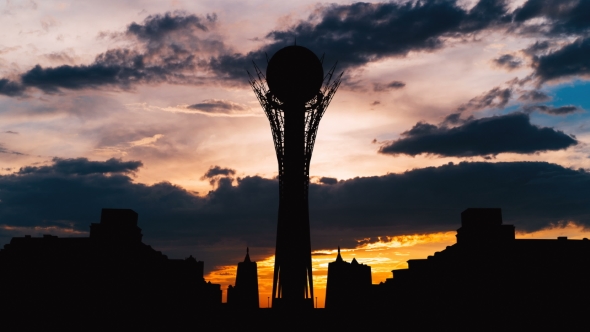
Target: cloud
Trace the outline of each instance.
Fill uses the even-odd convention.
[[[527,111],[536,111],[552,115],[566,115],[583,111],[576,106],[570,105],[566,106],[556,107],[544,105],[533,105],[531,106],[526,106],[523,108]]]
[[[8,130],[10,131],[6,131],[3,133],[12,134],[18,134],[18,132],[12,131]]]
[[[319,179],[319,183],[328,185],[332,185],[338,183],[338,179],[337,178],[327,177],[322,177],[320,178]]]
[[[495,155],[501,153],[515,153],[528,154],[545,151],[565,149],[578,143],[575,139],[559,131],[549,128],[532,125],[528,115],[523,113],[515,113],[506,115],[478,119],[471,119],[460,125],[452,128],[419,122],[411,129],[401,134],[401,138],[397,140],[388,142],[381,146],[379,152],[385,154],[405,154],[414,156],[424,153],[445,156],[465,157]]]
[[[20,75],[20,82],[0,78],[0,93],[11,96],[22,95],[27,88],[36,88],[48,93],[54,93],[62,89],[73,90],[106,87],[122,89],[129,89],[138,84],[156,84],[164,82],[172,84],[198,84],[200,79],[206,76],[207,68],[206,58],[225,49],[224,43],[215,36],[205,36],[201,38],[197,35],[208,31],[215,23],[216,17],[211,15],[201,17],[180,12],[148,16],[141,24],[131,23],[123,35],[138,42],[136,47],[111,49],[97,56],[93,63],[85,65],[64,65],[53,67],[44,67],[37,65]]]
[[[442,48],[453,40],[467,40],[477,33],[492,29],[503,29],[516,34],[518,26],[527,26],[529,30],[575,33],[582,35],[589,25],[583,10],[588,6],[585,1],[568,1],[564,4],[554,0],[530,0],[511,14],[507,0],[480,0],[468,10],[460,1],[423,0],[425,1],[338,4],[324,5],[316,8],[309,17],[287,28],[273,30],[265,35],[266,45],[246,53],[237,53],[224,44],[223,38],[215,32],[218,17],[214,14],[201,16],[179,11],[149,16],[141,23],[131,23],[124,32],[109,35],[136,42],[134,46],[113,49],[97,56],[94,62],[84,65],[65,65],[54,67],[35,66],[16,80],[0,82],[0,95],[19,96],[28,88],[37,88],[49,93],[64,89],[83,89],[103,87],[129,89],[138,84],[202,84],[210,80],[230,84],[244,84],[247,78],[246,70],[252,67],[252,61],[265,68],[266,55],[271,56],[282,47],[292,44],[294,40],[317,52],[325,52],[328,66],[338,60],[342,69],[357,67],[386,58],[406,56],[410,52],[431,52]],[[523,62],[506,53],[494,61],[498,65],[511,70],[517,67]],[[401,85],[376,85],[375,90],[401,87]],[[533,28],[535,19],[546,20],[542,27]],[[536,45],[541,47],[545,41]]]
[[[223,168],[219,166],[215,165],[217,166],[211,166],[209,170],[203,175],[201,179],[211,179],[220,176],[232,176],[236,174],[236,170],[228,168]]]
[[[57,52],[53,52],[46,54],[42,56],[52,62],[57,63],[64,64],[62,63],[75,64],[77,60],[77,58],[73,50],[68,50],[67,52],[65,51]]]
[[[529,56],[536,56],[543,52],[547,51],[551,45],[551,42],[547,40],[543,41],[537,41],[522,51]]]
[[[26,155],[24,154],[19,152],[6,149],[0,142],[0,154],[5,154],[22,155]]]
[[[26,174],[41,174],[48,173],[68,175],[80,175],[103,174],[129,174],[137,171],[143,164],[139,161],[128,161],[124,162],[119,159],[112,158],[104,162],[96,161],[90,161],[86,158],[67,159],[53,158],[53,164],[46,166],[28,166],[20,168],[17,174],[21,175]]]
[[[97,56],[93,63],[82,65],[65,65],[53,67],[35,66],[14,80],[0,79],[0,93],[9,96],[21,96],[27,88],[37,88],[51,94],[62,89],[88,89],[104,87],[120,89],[129,89],[138,84],[202,84],[210,80],[230,84],[244,84],[247,78],[246,70],[252,67],[251,60],[264,67],[267,53],[270,57],[277,51],[295,40],[313,50],[327,54],[326,63],[330,65],[338,60],[342,69],[357,67],[386,58],[406,56],[410,52],[431,52],[442,48],[453,40],[467,40],[477,33],[492,29],[506,29],[511,33],[518,34],[518,28],[552,35],[563,34],[584,36],[590,26],[586,1],[529,0],[515,11],[510,13],[507,0],[480,0],[469,10],[458,0],[426,0],[422,1],[371,3],[358,2],[344,5],[334,4],[317,7],[307,19],[298,22],[288,28],[272,30],[265,35],[266,45],[244,54],[234,52],[215,31],[218,17],[214,14],[201,16],[179,11],[149,16],[140,23],[133,22],[121,33],[102,34],[128,39],[134,46],[112,49]],[[494,60],[497,65],[510,69],[518,68],[523,62],[508,53]],[[529,52],[538,52],[547,40],[531,46]],[[401,87],[376,85],[376,90]]]
[[[219,114],[233,114],[246,112],[251,110],[245,105],[237,103],[231,101],[215,99],[208,99],[199,103],[191,105],[186,108],[199,111],[206,113]]]
[[[544,93],[544,92],[537,90],[530,90],[532,91],[527,91],[523,93],[519,96],[518,100],[528,102],[541,102],[551,100],[551,97]]]
[[[216,265],[233,264],[242,254],[241,250],[231,253],[223,250],[229,243],[240,246],[244,243],[260,248],[273,248],[275,243],[278,202],[278,183],[276,179],[266,179],[256,176],[247,176],[234,182],[220,181],[219,186],[203,197],[195,196],[183,188],[165,182],[149,185],[134,183],[128,172],[139,169],[141,162],[114,160],[99,162],[79,158],[69,160],[57,159],[47,166],[27,167],[28,171],[0,176],[0,219],[4,225],[21,229],[28,227],[67,228],[73,233],[87,231],[89,224],[99,220],[101,208],[131,208],[139,213],[139,226],[143,229],[144,241],[167,254],[174,253],[179,257],[192,255],[205,260],[208,271]],[[342,180],[330,185],[310,184],[310,216],[313,249],[334,249],[338,244],[355,246],[356,239],[453,230],[460,226],[460,212],[469,207],[502,207],[505,222],[517,224],[518,230],[537,230],[562,220],[572,221],[584,225],[590,225],[590,207],[582,197],[590,197],[590,174],[582,170],[574,170],[546,162],[464,163],[410,170],[404,173]],[[9,230],[2,228],[0,236],[7,242],[12,235]]]
[[[590,38],[578,38],[578,39],[556,51],[535,59],[534,66],[536,76],[543,82],[574,76],[590,76],[590,57],[587,55],[590,54]]]
[[[391,90],[400,89],[406,86],[407,85],[403,82],[399,81],[393,81],[391,82],[386,84],[376,83],[373,85],[373,90],[377,92],[379,92]]]
[[[258,65],[264,65],[266,61],[265,53],[271,56],[279,49],[292,43],[296,39],[298,44],[304,45],[314,51],[325,52],[327,63],[338,61],[340,68],[345,68],[361,66],[373,61],[389,57],[404,56],[413,51],[432,51],[442,48],[448,38],[460,38],[485,29],[502,26],[509,22],[506,2],[502,0],[481,0],[469,10],[462,8],[454,1],[426,0],[422,1],[371,3],[359,2],[343,5],[332,4],[319,8],[308,20],[302,21],[286,29],[272,31],[265,36],[271,43],[257,50],[244,54],[225,54],[212,60],[211,65],[214,71],[229,78],[244,78],[244,68],[251,68],[251,61],[255,61]]]
[[[462,112],[468,110],[479,110],[487,108],[498,108],[502,109],[507,105],[510,100],[512,96],[512,88],[504,88],[496,87],[483,94],[472,99],[467,103],[459,107],[457,111]]]
[[[533,31],[537,33],[542,33],[553,36],[577,34],[583,34],[590,31],[590,2],[582,0],[528,0],[520,7],[515,10],[513,16],[516,23],[534,22],[526,31]],[[539,22],[532,21],[538,18],[546,19]]]
[[[0,95],[4,95],[13,97],[16,96],[21,96],[23,95],[25,91],[25,87],[20,84],[1,77],[0,82]]]
[[[521,59],[510,54],[504,54],[500,56],[500,57],[493,60],[493,63],[497,66],[504,69],[513,70],[518,68],[522,66],[523,63]]]
[[[143,24],[138,24],[134,22],[129,25],[127,29],[127,34],[135,35],[138,39],[146,41],[150,43],[157,43],[168,37],[173,33],[177,31],[188,31],[194,29],[204,31],[208,31],[208,26],[216,21],[216,15],[208,15],[205,17],[200,17],[193,15],[189,15],[183,12],[177,12],[172,13],[168,12],[163,15],[158,14],[149,16],[144,20]]]
[[[130,147],[143,146],[153,147],[156,142],[160,139],[164,137],[166,135],[160,134],[156,134],[150,137],[146,137],[133,141],[129,142]]]

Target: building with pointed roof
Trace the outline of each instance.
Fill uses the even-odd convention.
[[[257,276],[257,266],[256,262],[251,261],[249,254],[249,248],[247,248],[247,252],[243,262],[238,263],[235,286],[228,286],[227,300],[228,306],[248,309],[254,309],[259,308],[258,279]]]
[[[328,264],[328,278],[327,283],[325,308],[330,309],[350,309],[358,307],[368,299],[370,295],[372,282],[371,273],[371,267],[365,264],[361,264],[354,258],[350,263],[343,260],[338,246],[338,253],[335,261]]]

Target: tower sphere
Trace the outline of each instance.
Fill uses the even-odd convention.
[[[301,46],[287,46],[276,52],[269,61],[266,73],[266,79],[270,90],[282,103],[297,104],[303,104],[313,98],[319,91],[322,85],[324,74],[322,64],[318,58],[313,52],[306,48]]]

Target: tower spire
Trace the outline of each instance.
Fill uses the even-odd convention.
[[[247,252],[246,256],[244,260],[244,262],[251,262],[249,255],[249,247],[247,247]]]
[[[338,254],[336,260],[338,262],[342,262],[343,260],[341,256],[340,250],[340,246],[338,246]]]

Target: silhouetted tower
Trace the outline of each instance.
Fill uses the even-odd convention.
[[[309,49],[299,46],[288,46],[276,52],[267,64],[266,77],[254,63],[256,77],[250,75],[250,83],[270,122],[277,157],[279,173],[279,206],[273,287],[273,308],[299,308],[306,307],[313,308],[313,290],[308,202],[309,170],[311,158],[319,123],[340,83],[341,74],[332,81],[335,64],[325,77],[321,60]]]
[[[249,250],[247,247],[247,253],[243,262],[238,263],[235,287],[229,286],[228,289],[228,296],[227,301],[229,305],[241,308],[249,308],[254,309],[259,308],[258,279],[257,278],[257,266],[256,262],[251,261],[249,255]]]

